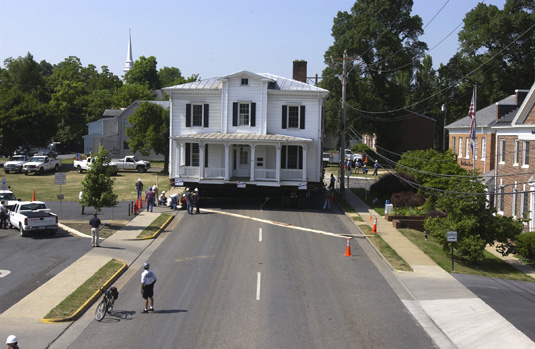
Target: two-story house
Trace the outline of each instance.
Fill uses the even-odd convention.
[[[263,73],[243,71],[228,75],[169,87],[163,89],[170,97],[170,137],[169,172],[170,180],[180,186],[200,186],[205,189],[230,188],[267,189],[272,191],[278,188],[287,190],[308,189],[322,185],[322,119],[324,100],[330,94],[327,90],[306,84],[306,76],[300,81]]]

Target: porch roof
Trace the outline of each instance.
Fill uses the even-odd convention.
[[[278,134],[260,134],[238,133],[203,133],[199,134],[188,134],[172,137],[171,138],[175,140],[194,141],[194,140],[201,141],[212,141],[235,142],[259,141],[266,142],[272,142],[274,143],[281,142],[285,143],[290,142],[297,142],[301,143],[306,142],[306,143],[313,142],[313,140],[309,138],[296,137]]]

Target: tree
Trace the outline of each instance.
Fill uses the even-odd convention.
[[[164,172],[168,172],[169,152],[169,110],[155,103],[147,102],[142,102],[132,115],[128,117],[128,122],[132,125],[126,129],[126,135],[130,138],[128,141],[129,147],[134,151],[138,151],[145,156],[148,156],[151,150],[158,154],[164,155]]]
[[[125,74],[124,79],[127,84],[131,84],[135,83],[142,84],[148,84],[149,89],[153,90],[161,88],[161,82],[158,75],[156,58],[153,56],[147,57],[142,56],[134,62],[132,69]]]
[[[100,146],[98,154],[93,154],[92,159],[91,166],[86,175],[82,181],[82,197],[80,201],[82,206],[93,207],[99,211],[102,207],[111,207],[117,205],[117,195],[113,193],[113,187],[114,181],[110,178],[114,170],[109,164],[108,153],[104,147]]]
[[[160,80],[162,87],[172,86],[190,82],[196,81],[198,77],[198,74],[195,74],[185,79],[181,74],[180,68],[172,67],[164,67],[158,71],[158,76]]]
[[[113,107],[120,108],[125,108],[137,100],[153,100],[154,96],[151,91],[146,84],[133,83],[131,84],[126,84],[119,88],[114,91],[113,98]]]

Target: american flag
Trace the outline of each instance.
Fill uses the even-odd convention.
[[[474,150],[475,136],[476,128],[475,107],[475,98],[476,94],[475,89],[474,90],[470,106],[468,115],[471,119],[470,130],[470,134],[471,144],[472,154],[474,157]]]

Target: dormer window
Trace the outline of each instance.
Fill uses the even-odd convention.
[[[248,79],[246,78],[242,78],[241,81],[241,85],[248,85]]]

